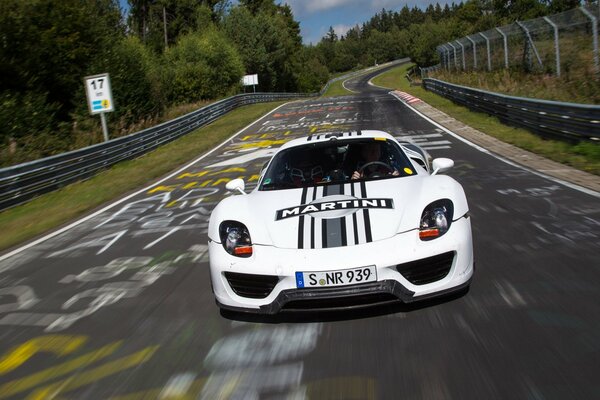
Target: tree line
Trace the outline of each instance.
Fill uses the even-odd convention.
[[[338,36],[332,27],[316,46],[320,60],[330,72],[345,71],[352,68],[390,61],[402,56],[409,57],[420,66],[430,66],[439,62],[436,48],[439,44],[474,33],[487,30],[519,20],[525,20],[569,10],[582,4],[579,0],[469,0],[464,2],[441,5],[437,3],[428,5],[425,9],[405,6],[398,11],[382,10],[361,25],[357,25],[347,31],[344,35]]]
[[[579,6],[579,0],[474,0],[448,5],[433,4],[424,9],[404,7],[398,11],[382,10],[367,21],[340,36],[331,28],[315,46],[302,44],[299,23],[295,20],[290,6],[278,0],[240,0],[233,4],[231,0],[129,0],[129,11],[126,18],[117,0],[1,0],[0,8],[0,165],[8,165],[58,153],[101,141],[98,118],[90,117],[86,106],[83,76],[109,72],[112,84],[115,112],[107,114],[112,135],[134,129],[140,121],[158,117],[173,106],[232,95],[241,91],[240,80],[244,74],[259,74],[259,91],[317,91],[333,73],[351,70],[408,56],[422,66],[437,63],[435,49],[439,43],[519,19],[527,19]]]
[[[0,165],[8,165],[58,153],[99,142],[99,118],[90,116],[86,105],[83,76],[109,72],[116,112],[107,114],[111,136],[136,128],[141,121],[159,117],[169,107],[206,100],[211,100],[242,92],[240,81],[244,74],[259,74],[259,91],[316,91],[328,78],[328,69],[319,62],[312,49],[302,45],[299,23],[295,21],[290,6],[277,4],[274,0],[241,0],[234,7],[230,0],[129,0],[130,9],[126,19],[116,0],[2,0],[0,7]]]

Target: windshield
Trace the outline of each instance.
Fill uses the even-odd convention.
[[[409,160],[397,144],[383,138],[364,138],[366,139],[338,140],[309,144],[290,148],[282,151],[274,157],[265,175],[259,190],[277,190],[356,181],[365,181],[403,177],[416,174]]]

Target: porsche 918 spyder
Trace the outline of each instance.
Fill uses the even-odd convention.
[[[333,309],[364,306],[394,301],[411,302],[467,289],[473,274],[473,253],[469,210],[463,187],[451,177],[440,174],[455,164],[448,158],[430,159],[428,152],[413,144],[399,142],[392,136],[382,131],[364,130],[351,132],[321,134],[293,140],[283,145],[263,168],[256,188],[246,195],[244,181],[237,179],[227,183],[227,189],[241,194],[224,198],[212,212],[209,224],[209,253],[211,281],[217,304],[224,309],[271,314],[286,310]]]

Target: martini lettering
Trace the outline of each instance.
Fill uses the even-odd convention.
[[[393,209],[393,200],[388,198],[365,198],[367,199],[344,200],[307,204],[292,207],[276,211],[276,220],[280,220],[318,212],[351,209]]]

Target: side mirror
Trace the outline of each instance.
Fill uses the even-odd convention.
[[[446,158],[437,158],[433,160],[432,165],[433,173],[432,171],[431,175],[435,175],[439,172],[444,172],[450,169],[454,166],[454,162],[452,159]]]
[[[245,186],[244,179],[238,178],[228,182],[226,185],[226,189],[229,191],[238,191],[242,194],[246,194],[245,190],[244,192]]]

